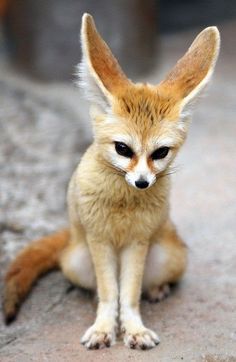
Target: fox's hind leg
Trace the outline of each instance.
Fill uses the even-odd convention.
[[[96,286],[96,282],[94,269],[92,261],[88,247],[85,238],[85,234],[82,228],[79,224],[76,228],[72,226],[71,233],[71,239],[69,244],[66,248],[61,255],[60,261],[60,265],[63,273],[72,283],[83,288],[91,290],[95,290]]]
[[[142,289],[143,289],[143,293],[149,301],[153,302],[160,301],[168,295],[170,290],[169,284],[177,282],[181,278],[185,271],[187,263],[187,248],[186,246],[177,233],[173,224],[169,220],[156,235],[153,236],[152,241],[153,243],[150,248],[147,256],[144,273]]]

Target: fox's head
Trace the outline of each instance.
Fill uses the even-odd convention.
[[[91,103],[91,116],[93,120],[95,144],[102,159],[117,172],[124,175],[126,181],[135,188],[145,189],[152,186],[160,175],[167,172],[170,165],[184,141],[187,133],[191,105],[209,81],[213,72],[219,51],[220,41],[219,33],[216,27],[208,27],[198,35],[186,53],[177,63],[163,81],[159,85],[141,84],[135,84],[126,77],[112,53],[97,31],[92,17],[88,14],[84,14],[82,21],[81,37],[83,58],[79,68],[80,84],[83,88],[87,97]]]

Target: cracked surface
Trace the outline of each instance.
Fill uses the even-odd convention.
[[[235,316],[236,282],[235,278],[236,258],[235,236],[236,232],[235,216],[236,212],[235,187],[235,140],[236,130],[235,113],[236,76],[235,71],[236,51],[235,22],[222,25],[222,50],[208,97],[200,101],[195,114],[188,139],[177,162],[179,170],[173,177],[173,186],[171,200],[173,218],[189,247],[189,269],[183,281],[167,299],[156,305],[142,301],[141,309],[145,325],[158,332],[161,342],[156,348],[144,352],[128,350],[120,340],[111,348],[98,351],[86,351],[79,341],[85,330],[94,322],[96,305],[91,295],[70,286],[59,272],[52,273],[40,280],[21,309],[18,320],[8,328],[0,322],[0,362],[56,361],[60,362],[89,361],[143,361],[236,362],[236,321]],[[0,249],[1,275],[3,275],[6,265],[19,249],[33,238],[39,237],[66,225],[65,196],[66,186],[73,169],[90,138],[86,106],[72,86],[64,84],[52,85],[40,85],[21,78],[1,62],[0,67],[0,152],[1,186],[0,199],[1,208],[0,221],[1,240]],[[146,80],[150,82],[160,78],[183,53],[198,31],[162,37],[162,62]]]

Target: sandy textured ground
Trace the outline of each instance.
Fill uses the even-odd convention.
[[[162,342],[156,349],[143,352],[128,350],[119,342],[112,348],[100,351],[87,351],[78,343],[81,335],[94,319],[96,305],[91,296],[71,287],[59,272],[55,272],[40,280],[21,310],[18,320],[8,328],[0,321],[0,361],[8,362],[48,361],[52,362],[97,361],[158,361],[163,362],[180,361],[231,362],[236,361],[236,209],[236,171],[235,143],[236,135],[236,75],[235,71],[236,57],[236,22],[222,25],[222,52],[208,97],[201,101],[195,113],[189,137],[177,162],[179,171],[173,176],[172,215],[189,247],[189,267],[186,276],[181,284],[166,301],[154,306],[142,301],[142,311],[145,323],[159,333]],[[42,85],[22,78],[2,63],[0,69],[0,166],[1,172],[0,189],[1,275],[5,270],[6,266],[20,248],[31,240],[66,225],[65,195],[67,183],[74,168],[91,137],[87,113],[87,107],[76,90],[70,84]],[[147,79],[152,82],[160,80],[164,73],[184,51],[198,31],[162,37],[162,55],[157,68]]]

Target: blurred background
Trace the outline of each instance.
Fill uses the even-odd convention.
[[[172,176],[173,186],[171,197],[172,216],[189,247],[190,255],[189,269],[183,285],[169,300],[159,306],[144,306],[144,319],[164,334],[158,356],[165,356],[159,361],[166,361],[166,348],[177,356],[175,360],[198,361],[199,353],[211,353],[224,356],[225,350],[236,361],[235,341],[236,337],[235,322],[236,279],[235,215],[236,211],[236,155],[235,150],[236,128],[236,2],[230,0],[46,0],[0,0],[0,240],[0,276],[4,274],[8,263],[22,247],[31,240],[67,225],[66,190],[69,179],[81,156],[92,139],[92,135],[87,105],[75,84],[75,67],[80,59],[79,33],[82,13],[89,12],[93,15],[98,29],[118,59],[122,67],[131,79],[157,84],[185,52],[195,37],[205,27],[216,24],[221,32],[222,42],[220,55],[208,96],[200,101],[195,111],[187,142],[176,162],[178,171]],[[0,345],[2,358],[7,356],[11,361],[48,360],[45,356],[34,357],[34,347],[40,352],[48,349],[52,355],[50,361],[77,361],[78,337],[88,323],[86,313],[94,314],[94,309],[87,298],[78,300],[75,294],[66,297],[68,286],[62,276],[54,275],[41,282],[23,308],[18,322],[8,330],[0,322]],[[51,320],[52,342],[44,345],[47,322]],[[58,321],[65,321],[64,314],[69,319],[68,333],[63,333],[63,327],[56,328]],[[86,306],[83,323],[75,323],[84,302]],[[59,355],[67,342],[67,360]],[[120,357],[124,360],[127,352],[122,349]],[[209,357],[206,361],[227,361]],[[72,338],[76,338],[73,356]],[[22,345],[27,344],[28,352],[23,351]],[[107,361],[115,360],[108,354]],[[149,361],[157,361],[154,355]],[[173,310],[172,320],[168,318]]]
[[[185,29],[212,24],[218,24],[236,16],[236,9],[235,2],[230,0],[174,0],[170,1],[162,0],[117,0],[113,1],[105,0],[67,0],[0,0],[0,7],[2,22],[2,40],[1,44],[2,52],[6,52],[9,60],[26,73],[47,81],[54,81],[71,79],[74,67],[80,58],[80,49],[78,45],[81,16],[85,12],[89,12],[94,15],[99,30],[113,50],[125,71],[132,77],[149,71],[156,62],[154,52],[159,34],[177,32]]]

